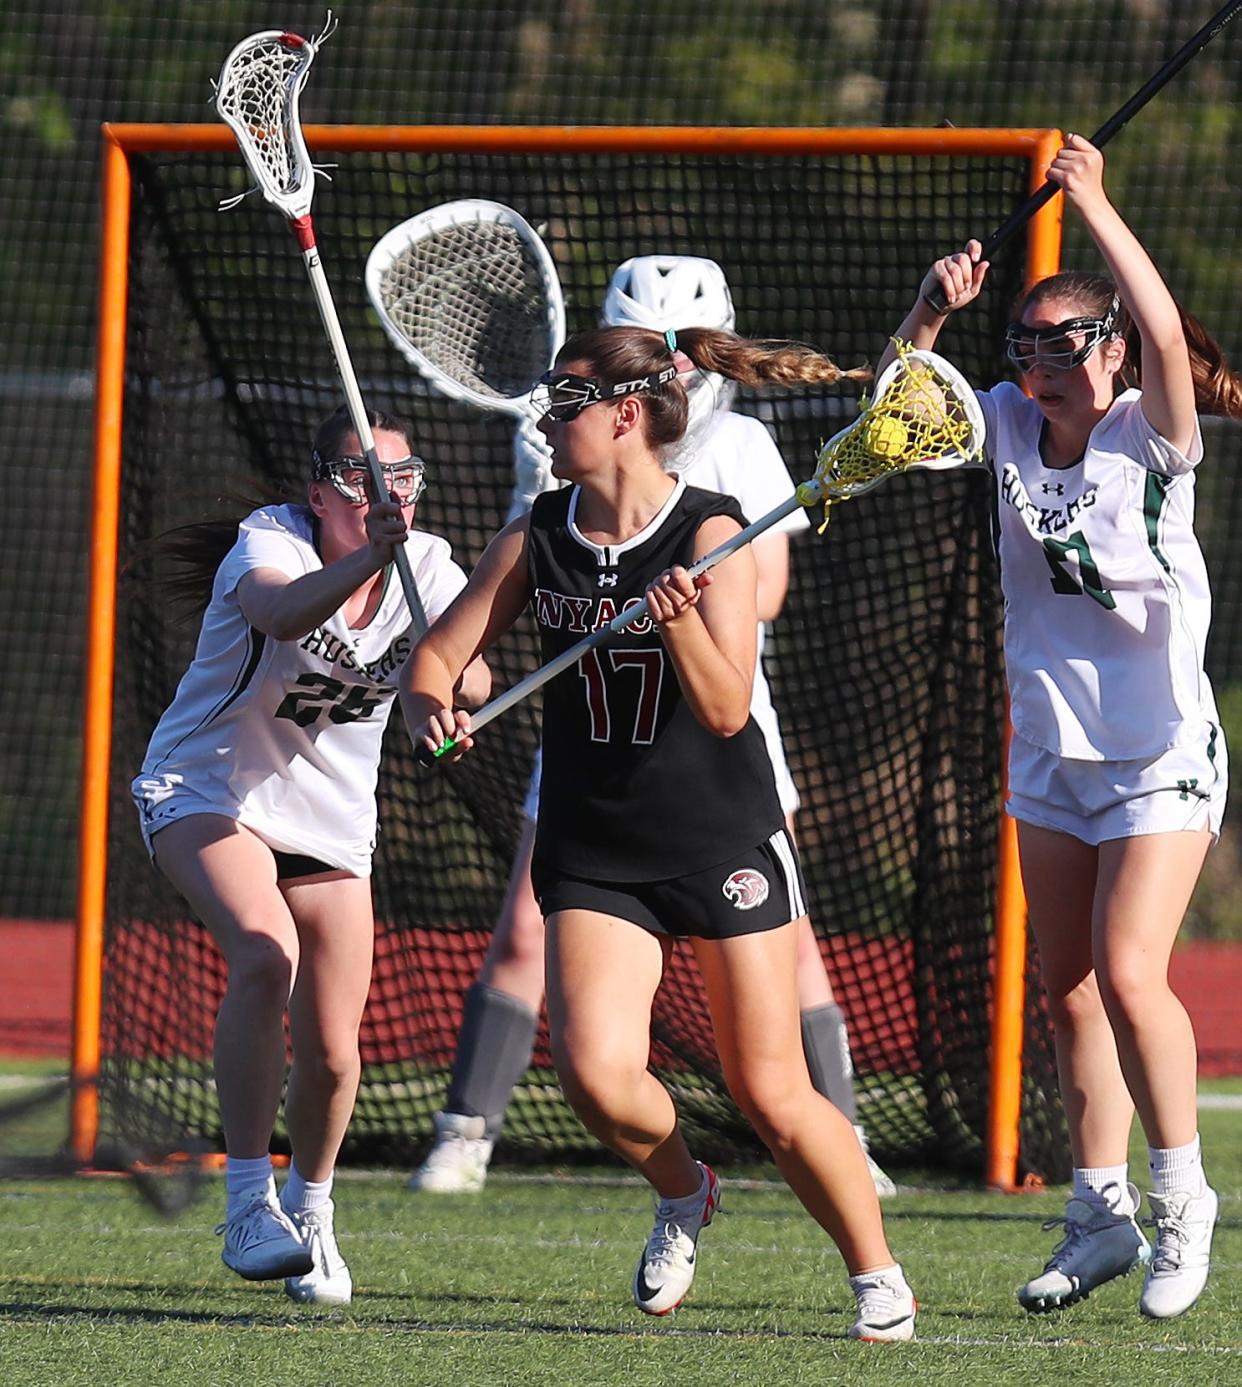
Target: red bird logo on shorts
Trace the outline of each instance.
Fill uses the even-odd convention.
[[[737,910],[749,910],[760,906],[767,900],[770,890],[769,883],[766,877],[756,870],[747,868],[734,871],[723,883],[721,889],[724,896]]]

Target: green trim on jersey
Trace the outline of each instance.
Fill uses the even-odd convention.
[[[1166,572],[1172,574],[1171,566],[1159,546],[1158,539],[1159,525],[1167,498],[1167,493],[1175,478],[1149,472],[1146,479],[1144,499],[1144,516],[1150,549]]]

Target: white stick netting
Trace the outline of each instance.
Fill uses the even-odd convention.
[[[557,347],[542,264],[516,228],[496,221],[470,221],[447,225],[424,233],[392,258],[379,283],[381,307],[406,343],[443,374],[482,395],[505,401],[526,394],[551,364]]]
[[[315,173],[301,134],[298,99],[318,47],[315,43],[287,33],[269,31],[250,36],[235,48],[224,64],[217,86],[216,110],[234,132],[244,158],[263,196],[290,217],[305,216],[311,205]]]

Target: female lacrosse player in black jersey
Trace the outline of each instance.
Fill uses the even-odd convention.
[[[694,584],[686,568],[743,528],[736,500],[688,486],[664,470],[660,453],[686,430],[687,402],[673,353],[743,383],[836,381],[844,373],[807,347],[751,343],[728,332],[697,328],[675,335],[616,326],[583,333],[566,344],[545,383],[546,410],[540,422],[565,489],[538,497],[530,514],[510,523],[488,547],[465,590],[415,650],[405,672],[401,696],[410,728],[433,749],[455,735],[460,755],[471,746],[468,714],[448,710],[461,671],[532,605],[548,660],[647,595],[651,613],[544,688],[543,775],[532,876],[547,923],[547,988],[552,1049],[564,1093],[587,1128],[650,1181],[659,1198],[656,1221],[634,1278],[634,1299],[643,1312],[662,1316],[680,1305],[694,1276],[697,1237],[719,1203],[719,1181],[687,1149],[670,1095],[648,1069],[651,1005],[675,937],[688,939],[703,975],[725,1079],[801,1201],[841,1248],[859,1305],[853,1337],[892,1340],[913,1337],[915,1301],[885,1242],[879,1204],[864,1154],[848,1120],[813,1089],[803,1056],[795,975],[796,921],[804,910],[800,868],[784,822],[764,741],[749,712],[757,627],[755,560],[745,547]]]

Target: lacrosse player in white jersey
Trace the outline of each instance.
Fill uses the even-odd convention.
[[[165,538],[182,593],[210,591],[194,660],[152,736],[133,794],[152,859],[209,930],[228,963],[227,989],[215,1024],[214,1065],[227,1153],[223,1261],[247,1280],[285,1278],[286,1292],[296,1301],[343,1305],[351,1299],[352,1281],[333,1234],[332,1171],[356,1098],[360,1072],[358,1030],[371,976],[373,932],[370,874],[376,827],[375,791],[381,746],[399,671],[414,641],[404,592],[392,573],[393,553],[404,545],[425,611],[434,620],[466,583],[445,540],[409,529],[425,477],[408,422],[378,413],[370,419],[390,501],[367,507],[366,459],[344,408],[324,422],[315,441],[307,503],[260,507],[237,524],[205,523]],[[289,1178],[277,1200],[269,1149],[285,1076],[285,1012],[294,1051],[284,1111],[292,1148]],[[461,680],[460,698],[480,704],[491,690],[487,666],[476,660]]]
[[[469,991],[445,1110],[435,1115],[436,1141],[410,1182],[412,1189],[442,1193],[473,1192],[482,1188],[491,1154],[515,1086],[529,1066],[544,989],[544,922],[529,880],[541,770],[537,763],[524,808],[524,824],[502,908],[480,975]],[[717,374],[699,371],[683,356],[679,360],[691,407],[686,436],[671,450],[665,464],[695,486],[735,496],[749,520],[764,515],[792,495],[793,485],[771,435],[759,420],[729,410],[736,386]],[[713,260],[690,256],[654,255],[628,259],[613,274],[602,306],[602,325],[679,330],[698,326],[732,330],[736,316],[724,272]],[[865,1130],[857,1123],[852,1062],[845,1017],[835,999],[809,917],[803,916],[798,929],[798,984],[804,1049],[815,1087],[851,1119],[866,1150]],[[764,624],[779,615],[788,588],[788,538],[809,524],[801,507],[752,544],[758,575],[759,632],[751,710],[764,735],[790,832],[799,800],[785,757],[778,723],[762,664]],[[525,513],[538,495],[557,486],[546,441],[537,430],[521,428],[515,439],[516,484],[509,520]],[[873,1179],[881,1197],[895,1193],[895,1184],[867,1153]]]
[[[1008,813],[1016,819],[1024,881],[1055,1029],[1059,1076],[1072,1145],[1074,1184],[1061,1239],[1042,1272],[1018,1290],[1019,1303],[1034,1313],[1065,1307],[1140,1264],[1147,1264],[1139,1309],[1160,1320],[1187,1311],[1206,1284],[1218,1198],[1205,1180],[1197,1127],[1195,1042],[1190,1020],[1167,979],[1171,951],[1207,851],[1219,833],[1226,795],[1226,749],[1203,659],[1211,606],[1205,564],[1193,530],[1195,470],[1204,454],[1197,411],[1242,417],[1242,387],[1201,325],[1180,311],[1148,255],[1106,197],[1101,152],[1080,136],[1069,135],[1049,171],[1093,239],[1112,276],[1063,273],[1036,284],[1024,297],[1007,332],[1007,350],[1030,394],[1008,383],[980,395],[998,494],[1000,566],[1005,600],[1005,652],[1012,707]],[[987,270],[978,241],[934,264],[897,336],[929,349],[946,320],[922,295],[941,289],[950,312],[975,299]],[[1128,1135],[1136,1108],[1149,1144],[1154,1249],[1138,1225],[1139,1194],[1127,1171]]]

